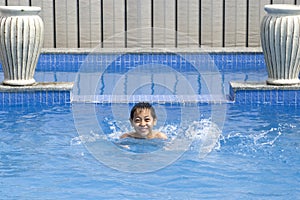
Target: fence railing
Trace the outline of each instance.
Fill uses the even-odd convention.
[[[0,5],[5,6],[21,5],[24,6],[38,6],[42,8],[41,16],[45,24],[45,38],[44,47],[65,48],[81,48],[85,47],[92,48],[98,46],[102,48],[122,48],[143,47],[147,48],[154,47],[162,48],[169,47],[201,47],[205,46],[212,47],[260,47],[260,22],[265,13],[263,7],[267,4],[300,4],[300,0],[0,0]]]

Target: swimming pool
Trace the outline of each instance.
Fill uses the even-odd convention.
[[[297,199],[299,194],[299,154],[300,132],[299,125],[300,115],[298,107],[289,107],[265,105],[236,105],[230,104],[228,107],[227,116],[221,136],[215,148],[204,158],[200,158],[197,146],[192,147],[183,154],[179,159],[162,169],[146,173],[129,173],[113,169],[99,161],[86,149],[76,131],[70,106],[40,107],[29,108],[9,107],[1,111],[0,119],[1,123],[1,161],[0,165],[1,185],[1,199],[52,199],[56,198],[73,199],[167,199],[195,199],[210,198],[237,199],[241,198],[254,199]],[[99,105],[102,109],[109,109],[109,106]],[[108,121],[114,122],[106,115]],[[177,109],[173,104],[172,109]],[[112,158],[116,159],[112,154]]]
[[[211,104],[206,102],[194,103],[177,103],[164,98],[162,102],[153,103],[159,112],[160,122],[156,127],[167,133],[170,138],[176,138],[179,131],[190,130],[199,131],[187,144],[183,150],[174,153],[175,147],[164,149],[165,143],[155,143],[140,141],[120,141],[117,137],[123,129],[129,129],[128,112],[133,103],[116,102],[112,104],[105,99],[96,99],[98,104],[85,104],[79,103],[56,105],[51,104],[25,105],[7,105],[1,107],[0,164],[0,192],[3,199],[119,199],[204,199],[209,198],[238,199],[242,198],[253,199],[297,199],[299,193],[299,166],[300,162],[299,155],[299,110],[297,105],[288,106],[250,103],[241,105],[226,101]],[[216,59],[217,66],[220,71],[224,95],[228,94],[227,81],[232,80],[265,80],[266,74],[262,63],[251,55],[241,58],[242,67],[235,64],[238,59],[231,55],[222,56],[227,65]],[[226,105],[226,114],[214,145],[207,154],[203,154],[203,141],[207,141],[207,127],[215,127],[214,132],[219,131],[211,117],[215,107],[224,109],[223,105]],[[135,160],[125,160],[129,165],[124,168],[111,165],[120,161],[116,154],[105,151],[112,146],[126,155],[130,154],[129,159],[147,159],[151,153],[162,151],[175,157],[167,164],[163,157],[158,156],[143,165],[135,165]],[[38,80],[61,81],[72,80],[76,75],[76,70],[42,70],[43,59],[36,76]],[[90,149],[92,144],[103,140],[107,143],[100,147],[101,153],[97,155]],[[99,126],[93,129],[93,122],[88,121],[90,116],[87,108],[91,108],[95,118],[106,138],[98,130]],[[134,90],[136,95],[146,95],[142,92],[151,88],[146,85],[140,90]],[[77,132],[80,127],[91,129],[86,135]],[[69,69],[75,65],[67,65],[68,61],[65,57],[61,64]],[[99,156],[109,157],[114,162],[108,163]],[[193,116],[183,112],[190,109],[194,109]],[[173,88],[166,84],[168,91]],[[120,79],[120,74],[113,70]],[[151,163],[155,168],[148,168]],[[79,111],[80,115],[76,115],[75,111]],[[123,145],[131,147],[124,149]],[[50,62],[50,66],[56,66]]]

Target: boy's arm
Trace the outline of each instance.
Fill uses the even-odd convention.
[[[122,135],[121,134],[120,139],[126,138],[131,136],[130,135],[129,133],[128,133],[126,133]]]
[[[163,133],[159,132],[158,134],[158,138],[164,139],[168,139],[167,135]]]

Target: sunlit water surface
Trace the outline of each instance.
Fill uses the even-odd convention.
[[[0,113],[0,189],[1,199],[210,199],[297,199],[300,194],[300,110],[296,107],[271,106],[267,105],[238,106],[229,104],[224,125],[220,136],[211,152],[204,157],[199,157],[201,149],[197,148],[197,142],[192,144],[189,148],[178,160],[159,170],[145,173],[129,173],[110,168],[96,159],[85,147],[86,140],[81,138],[75,128],[71,106],[43,107],[7,107],[2,109]],[[120,124],[130,129],[129,122],[121,122],[109,115],[109,105],[100,105],[96,110],[99,118],[99,123],[107,132],[107,141],[121,146],[123,141],[118,140]],[[143,150],[153,151],[164,146],[163,142],[156,144],[137,141],[125,141],[136,154]],[[176,131],[180,129],[176,124],[176,120],[172,122],[165,119],[165,123],[157,128],[166,132],[170,138],[178,136]],[[199,119],[195,119],[196,126],[200,131],[198,135],[205,133],[207,124],[212,124],[209,117],[209,112],[204,112]],[[166,105],[167,110],[177,109],[176,105]],[[210,105],[202,105],[201,108],[209,110]],[[94,140],[98,138],[96,132]]]

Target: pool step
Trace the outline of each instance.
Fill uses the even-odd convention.
[[[229,96],[228,98],[223,95],[72,95],[72,91],[74,83],[72,82],[38,82],[30,86],[11,86],[0,84],[0,106],[11,105],[29,105],[44,104],[51,105],[77,103],[75,102],[90,103],[133,103],[141,101],[145,101],[163,103],[224,103],[249,104],[261,104],[284,105],[296,105],[300,104],[300,84],[279,86],[275,85],[269,85],[264,82],[238,82],[232,81],[230,83]]]
[[[232,81],[230,84],[229,99],[237,104],[260,104],[283,105],[296,105],[300,104],[300,84],[290,85],[284,85],[280,86],[276,85],[270,85],[265,82],[236,82]]]
[[[216,104],[225,103],[229,102],[227,98],[225,96],[219,95],[73,95],[71,101],[74,103],[129,103],[135,103],[143,101],[149,102],[166,103],[212,103]]]
[[[71,101],[71,91],[73,87],[73,82],[38,82],[34,84],[29,86],[12,86],[0,84],[0,106],[19,105],[36,105],[41,104],[54,105],[69,104]]]

